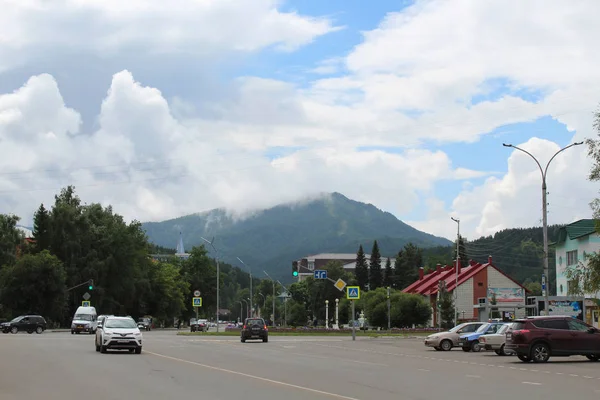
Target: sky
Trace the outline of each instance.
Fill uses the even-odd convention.
[[[507,142],[530,152],[544,166],[561,147],[599,135],[592,125],[600,103],[599,2],[595,0],[572,2],[553,0],[458,0],[374,1],[343,0],[173,0],[169,3],[157,0],[0,0],[0,193],[0,212],[19,215],[28,227],[41,202],[49,208],[60,189],[73,184],[83,202],[110,205],[128,220],[157,221],[222,207],[237,215],[283,203],[295,203],[334,191],[377,206],[418,229],[452,239],[458,227],[451,217],[460,219],[461,234],[472,239],[508,228],[542,226],[541,174],[534,160],[521,151],[502,146]],[[584,144],[564,151],[554,159],[547,170],[549,224],[567,223],[592,216],[589,204],[598,194],[598,186],[587,179],[592,163]]]

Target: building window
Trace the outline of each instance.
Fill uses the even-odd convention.
[[[315,265],[314,261],[309,261],[308,264],[308,269],[312,271],[313,270],[314,270]]]
[[[578,252],[577,250],[573,250],[566,253],[567,259],[567,266],[569,266],[576,265],[578,262]]]

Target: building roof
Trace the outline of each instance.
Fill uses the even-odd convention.
[[[451,291],[464,283],[481,271],[489,267],[493,268],[521,287],[525,288],[516,281],[494,266],[490,256],[488,262],[484,264],[472,262],[467,267],[461,267],[458,277],[458,286],[456,281],[457,279],[454,266],[440,266],[434,271],[423,276],[423,278],[416,281],[403,290],[404,293],[412,293],[424,295],[436,295],[438,291],[438,282],[444,280],[447,290]]]
[[[355,260],[356,258],[356,253],[321,253],[319,254],[302,257],[308,260],[324,259],[339,260]],[[370,256],[366,254],[364,255],[368,258],[370,258]]]
[[[565,242],[568,237],[571,240],[587,236],[596,232],[596,220],[592,219],[581,219],[565,226],[559,229],[558,238],[556,242],[557,244]]]

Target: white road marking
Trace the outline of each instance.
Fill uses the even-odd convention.
[[[240,372],[217,367],[199,363],[175,357],[173,357],[153,352],[145,351],[145,353],[170,360],[193,365],[217,371],[245,377],[282,386],[288,387],[305,391],[319,394],[341,399],[352,400],[360,400],[351,397],[323,391],[302,386],[261,377]]]
[[[429,372],[431,371],[427,369],[418,369],[418,371]]]
[[[470,378],[481,378],[481,376],[477,375],[465,375],[465,377]]]
[[[535,382],[529,382],[526,381],[522,382],[522,384],[537,385],[541,385],[541,383]]]

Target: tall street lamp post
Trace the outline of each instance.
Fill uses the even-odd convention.
[[[215,253],[216,264],[217,268],[217,279],[216,312],[216,325],[217,333],[219,333],[219,317],[220,297],[220,268],[219,263],[218,252],[217,250],[213,244],[214,240],[214,236],[211,241],[209,241],[203,237],[201,237],[201,239],[208,243],[211,246]]]
[[[550,164],[557,155],[565,150],[574,146],[582,145],[584,142],[576,142],[564,147],[556,152],[550,159],[544,169],[537,159],[529,152],[511,144],[502,144],[506,147],[510,147],[525,153],[531,157],[536,163],[541,173],[542,179],[542,195],[543,231],[544,253],[544,273],[542,281],[549,282],[548,250],[547,214],[547,185],[546,180],[548,168]],[[544,288],[544,306],[545,314],[549,316],[549,285]]]
[[[455,218],[451,217],[452,220],[456,222],[458,227],[457,229],[457,233],[456,256],[455,276],[454,299],[454,326],[457,326],[457,311],[456,311],[458,291],[458,268],[460,256],[459,250],[460,236],[460,220]]]
[[[272,281],[273,288],[272,295],[272,321],[273,327],[275,324],[275,280],[272,278],[270,276],[267,272],[263,270],[264,274]]]

